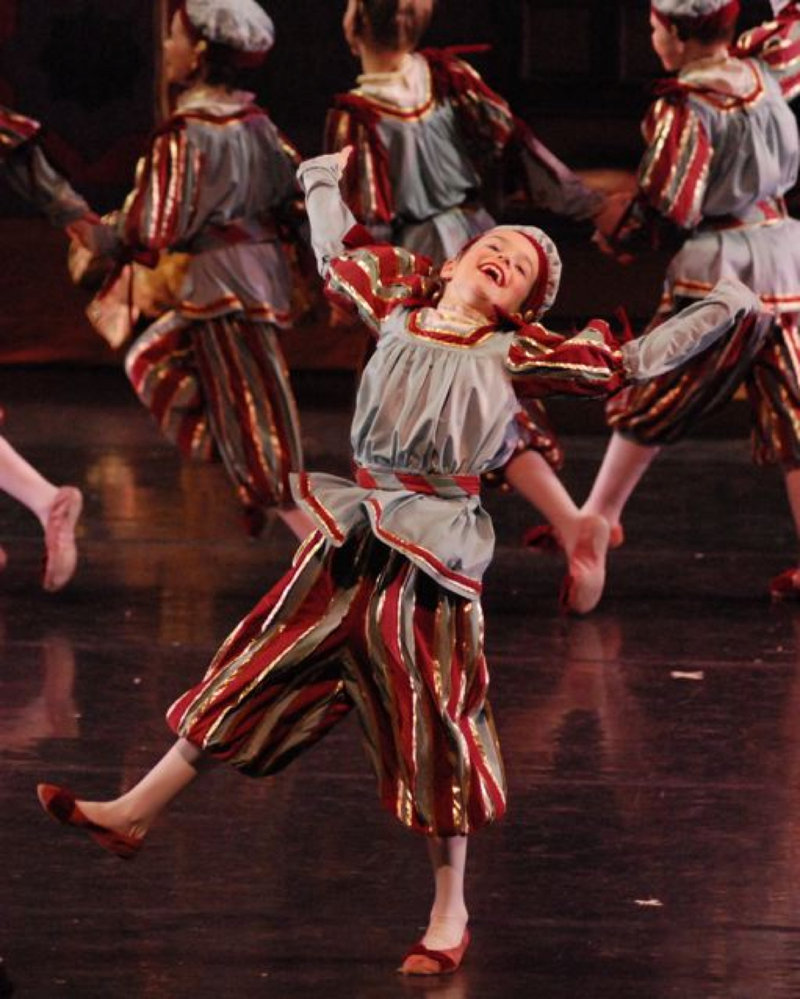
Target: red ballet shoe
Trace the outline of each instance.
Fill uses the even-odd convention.
[[[42,806],[49,816],[61,824],[84,830],[100,847],[122,859],[132,859],[139,851],[143,842],[143,837],[128,836],[105,827],[90,820],[81,810],[77,804],[73,792],[67,788],[49,784],[38,784],[37,795]]]
[[[470,942],[469,930],[465,929],[462,939],[457,947],[444,950],[435,950],[427,948],[421,941],[411,948],[405,956],[398,972],[405,975],[426,976],[446,975],[454,973],[459,967]]]
[[[563,551],[563,546],[559,536],[551,525],[544,524],[525,529],[521,540],[522,546],[537,554],[556,555]]]
[[[770,580],[769,587],[770,596],[774,600],[793,600],[800,599],[800,571],[796,568],[791,568],[784,571]]]

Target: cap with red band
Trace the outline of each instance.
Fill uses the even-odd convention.
[[[263,61],[274,42],[275,32],[273,22],[264,9],[254,0],[183,0],[179,12],[188,30],[206,41],[228,47],[237,53],[237,61],[244,66],[257,66]]]

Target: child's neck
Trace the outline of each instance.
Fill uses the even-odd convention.
[[[710,64],[725,61],[729,56],[729,46],[725,43],[702,44],[691,38],[686,44],[681,69],[685,69],[698,64]]]
[[[363,74],[367,75],[398,72],[407,54],[405,50],[376,50],[362,47],[360,54]]]
[[[452,294],[448,294],[449,289],[446,290],[437,306],[437,311],[444,312],[457,315],[467,321],[483,325],[491,321],[492,316],[488,315],[485,311],[467,303]]]

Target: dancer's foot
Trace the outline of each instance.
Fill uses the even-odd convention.
[[[564,609],[575,614],[586,614],[594,609],[602,596],[605,581],[606,557],[609,544],[610,529],[607,521],[599,515],[587,514],[579,518],[577,532],[573,546],[567,551],[568,571],[562,586],[561,602]]]
[[[432,919],[424,937],[407,952],[398,971],[406,975],[433,976],[454,973],[460,966],[470,941],[470,934],[463,920],[442,920]],[[453,931],[456,923],[461,923],[460,936],[453,937]]]
[[[81,513],[83,502],[82,494],[76,487],[63,486],[58,489],[48,514],[45,529],[45,564],[42,585],[47,592],[54,592],[63,588],[71,580],[77,566],[78,555],[75,539],[75,528]]]
[[[793,567],[784,571],[770,580],[769,587],[770,596],[775,600],[796,600],[800,599],[800,569]]]
[[[122,859],[131,859],[140,851],[145,835],[136,833],[131,826],[126,830],[116,829],[104,824],[98,820],[103,810],[103,803],[78,802],[72,791],[67,788],[49,784],[38,784],[37,795],[44,810],[57,822],[83,830],[102,848]]]

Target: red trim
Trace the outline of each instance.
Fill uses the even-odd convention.
[[[478,596],[482,589],[480,582],[451,569],[424,548],[386,530],[381,525],[382,510],[378,501],[373,497],[368,500],[375,513],[375,520],[374,531],[379,538],[384,539],[393,547],[400,551],[411,555],[430,566],[437,574],[454,582]]]
[[[538,310],[544,301],[549,277],[549,262],[543,248],[538,241],[529,234],[519,229],[520,234],[526,237],[535,250],[538,264],[537,276],[530,294],[523,305],[524,308]]]
[[[308,474],[304,472],[296,473],[296,478],[299,488],[300,497],[315,513],[333,539],[340,543],[344,542],[345,536],[332,516],[316,498],[311,490]]]
[[[489,323],[475,329],[470,335],[462,335],[455,333],[449,333],[442,331],[425,329],[419,325],[418,312],[413,312],[409,318],[408,327],[411,332],[422,338],[437,342],[445,343],[462,347],[471,347],[476,346],[495,333],[495,326]]]
[[[392,475],[406,488],[412,492],[427,495],[439,495],[439,491],[426,475],[387,470]],[[469,495],[480,495],[481,476],[466,475],[454,475],[445,477]],[[357,467],[355,473],[356,484],[366,488],[386,488],[377,481],[367,468]]]

